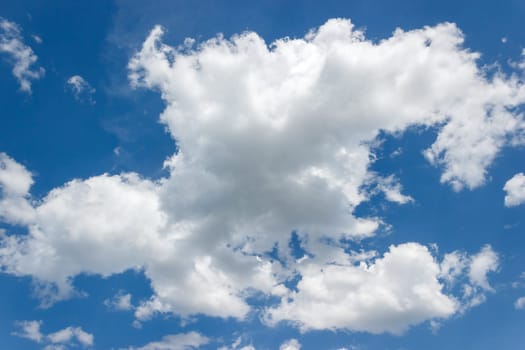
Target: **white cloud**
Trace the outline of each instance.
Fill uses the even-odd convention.
[[[39,79],[44,76],[45,71],[43,68],[32,67],[37,62],[37,57],[31,48],[24,43],[19,26],[15,23],[0,17],[0,53],[4,53],[8,56],[8,60],[13,64],[13,68],[12,73],[18,81],[20,86],[20,90],[31,94],[31,81]]]
[[[17,195],[29,203],[33,217],[21,222],[28,228],[28,235],[3,235],[0,246],[0,264],[7,273],[36,278],[44,306],[76,294],[70,282],[77,274],[88,273],[109,276],[130,269],[140,269],[150,281],[154,294],[135,308],[135,316],[142,321],[164,311],[186,317],[197,314],[243,319],[251,311],[246,299],[255,292],[282,297],[282,304],[268,311],[274,321],[289,320],[304,328],[344,328],[374,332],[401,332],[410,325],[436,318],[445,318],[460,310],[459,304],[472,300],[444,293],[442,281],[448,283],[439,264],[425,247],[416,243],[394,246],[380,259],[373,250],[350,254],[341,241],[371,238],[381,223],[381,218],[356,217],[353,210],[372,195],[365,186],[373,174],[369,170],[373,157],[370,146],[381,132],[399,133],[413,126],[435,127],[439,136],[426,156],[444,169],[442,180],[453,184],[455,188],[480,186],[485,180],[486,168],[502,146],[522,131],[521,117],[508,111],[525,99],[523,88],[517,78],[496,74],[490,80],[476,64],[477,55],[461,47],[463,34],[451,23],[408,32],[396,31],[392,37],[377,43],[370,42],[346,20],[331,20],[302,39],[280,39],[269,47],[256,33],[245,33],[228,40],[218,37],[193,48],[176,49],[161,43],[162,28],[156,27],[129,64],[132,84],[159,90],[167,106],[161,116],[180,150],[165,162],[170,175],[155,182],[135,174],[103,175],[73,180],[37,201],[30,201],[27,184]],[[465,295],[482,296],[486,286],[482,271],[492,265],[481,258],[470,273],[474,283],[466,284]],[[385,177],[381,187],[390,201],[409,202],[395,178]],[[295,230],[309,258],[296,261],[288,246],[291,232]],[[284,282],[293,277],[302,277],[297,293],[286,288]],[[348,274],[374,292],[370,297],[347,279]],[[312,282],[330,283],[327,294]],[[318,319],[306,311],[321,308]],[[268,256],[275,247],[279,260]],[[384,271],[399,278],[394,279],[377,272]]]
[[[379,131],[401,132],[411,125],[436,126],[439,136],[425,154],[432,163],[443,167],[442,181],[453,185],[458,190],[464,187],[474,188],[484,183],[487,168],[501,148],[509,143],[511,136],[523,133],[523,118],[509,110],[524,102],[525,96],[523,85],[515,76],[507,77],[497,71],[491,79],[475,64],[479,55],[462,48],[463,36],[455,25],[448,23],[407,32],[397,30],[392,37],[375,44],[369,41],[346,20],[331,20],[303,39],[285,39],[276,41],[269,46],[255,33],[245,33],[228,40],[220,38],[209,40],[193,50],[173,48],[161,43],[162,29],[158,26],[151,32],[142,49],[129,64],[132,84],[160,90],[167,106],[161,117],[179,143],[184,154],[199,163],[213,164],[205,156],[223,159],[224,147],[234,147],[233,142],[249,144],[251,152],[258,151],[258,156],[272,154],[271,162],[263,157],[253,157],[258,167],[301,177],[301,171],[307,176],[318,178],[334,187],[343,187],[348,201],[352,204],[361,200],[356,187],[369,164],[369,148],[357,146],[374,139]],[[344,181],[347,162],[354,163],[352,181]],[[241,155],[236,165],[249,166]],[[303,150],[303,158],[294,153],[300,146]],[[262,147],[268,147],[266,152],[259,152]],[[228,130],[220,125],[231,125]]]
[[[391,246],[389,251],[371,263],[362,262],[358,265],[320,265],[313,263],[298,267],[302,278],[297,287],[297,291],[285,296],[279,307],[267,309],[266,322],[272,325],[284,320],[289,321],[298,326],[304,331],[315,329],[348,329],[356,331],[401,333],[411,325],[435,318],[446,318],[455,313],[459,305],[453,297],[443,294],[443,285],[438,281],[439,266],[426,247],[413,243],[408,243],[397,246]]]
[[[415,200],[410,196],[402,193],[402,187],[398,180],[392,175],[391,175],[387,177],[381,177],[375,176],[373,181],[377,182],[377,189],[382,192],[385,196],[386,200],[400,204],[406,204]]]
[[[94,338],[92,334],[86,332],[80,327],[67,327],[56,332],[45,335],[40,330],[43,321],[22,321],[15,323],[20,330],[17,332],[13,333],[14,335],[34,341],[34,342],[47,344],[44,348],[51,350],[66,349],[66,346],[77,344],[84,347],[89,347],[93,345]]]
[[[465,286],[471,291],[460,300],[464,305],[483,295],[478,289],[491,290],[486,278],[487,272],[497,268],[497,257],[488,246],[472,257],[455,253],[464,264],[450,262],[451,257],[447,255],[440,267],[426,247],[413,243],[394,246],[380,259],[375,252],[345,253],[342,247],[327,245],[319,241],[304,244],[312,258],[288,261],[291,270],[287,271],[276,262],[271,263],[263,256],[250,256],[221,245],[228,236],[216,235],[217,241],[206,242],[200,237],[188,236],[187,227],[178,222],[171,222],[168,214],[161,209],[160,197],[167,180],[156,183],[142,179],[132,173],[118,176],[103,175],[82,181],[76,180],[52,191],[35,206],[36,220],[29,228],[29,236],[4,236],[0,252],[0,261],[8,273],[33,276],[41,281],[54,284],[55,288],[43,288],[44,305],[73,294],[70,278],[84,272],[107,276],[132,268],[142,268],[156,293],[150,300],[139,305],[134,314],[143,321],[158,312],[171,312],[184,316],[201,313],[213,316],[243,318],[250,309],[244,300],[248,288],[283,296],[281,305],[266,312],[269,324],[288,319],[304,329],[343,328],[373,332],[401,332],[411,325],[433,318],[445,318],[460,310],[455,296],[443,294],[440,279],[453,283],[452,277],[467,273],[472,283]],[[297,293],[287,290],[280,282],[295,274],[301,275]],[[114,305],[130,305],[127,295],[122,295]],[[455,269],[447,265],[462,265]]]
[[[47,337],[51,343],[56,344],[68,344],[76,340],[79,344],[87,347],[93,345],[93,335],[86,332],[79,327],[69,327],[47,335]]]
[[[468,258],[464,253],[456,252],[458,251],[446,254],[445,255],[440,265],[440,277],[445,280],[449,284],[454,284],[458,277],[462,276],[469,263]]]
[[[300,350],[301,348],[301,344],[295,339],[291,339],[280,345],[279,350]]]
[[[503,189],[506,193],[504,200],[505,206],[510,207],[516,206],[522,204],[525,200],[525,175],[522,173],[518,173],[506,182]]]
[[[194,332],[189,333],[164,336],[161,341],[152,342],[145,345],[141,347],[130,347],[126,350],[187,350],[198,349],[202,345],[209,344],[209,339],[201,334]]]
[[[499,259],[497,255],[490,246],[485,246],[480,252],[472,257],[470,262],[469,271],[469,279],[473,285],[478,286],[484,290],[489,291],[493,291],[493,289],[490,285],[488,281],[487,274],[490,272],[494,272],[498,270],[499,264]]]
[[[34,210],[29,201],[29,191],[33,181],[31,173],[24,167],[5,154],[0,152],[0,220],[14,224],[24,224],[34,221]]]
[[[241,345],[243,342],[243,336],[239,337],[228,347],[226,346],[219,347],[218,350],[257,350],[251,345],[247,345],[241,346]]]
[[[31,340],[35,342],[40,343],[44,337],[40,330],[42,321],[20,321],[15,323],[19,329],[19,331],[13,333],[13,335]]]
[[[41,44],[43,41],[41,37],[35,34],[34,34],[31,36],[33,39],[37,44]]]
[[[131,295],[132,294],[119,292],[111,299],[107,299],[103,302],[107,307],[115,310],[126,311],[132,310],[134,307],[131,302]]]
[[[514,305],[516,309],[520,310],[525,308],[525,297],[520,297],[515,301]]]
[[[134,174],[123,174],[119,176],[102,175],[82,181],[76,180],[52,191],[34,208],[36,217],[33,225],[29,226],[30,236],[4,236],[0,251],[0,262],[7,272],[17,275],[31,275],[43,282],[53,283],[53,288],[44,283],[39,291],[44,306],[48,306],[57,300],[75,295],[70,283],[72,277],[84,272],[96,273],[105,276],[122,272],[131,268],[143,268],[157,294],[153,299],[137,308],[137,317],[144,319],[157,311],[173,312],[188,315],[199,312],[222,317],[243,317],[249,309],[240,292],[248,287],[270,292],[275,282],[272,276],[272,263],[259,261],[253,256],[246,256],[222,244],[212,249],[200,242],[200,237],[185,237],[188,233],[184,223],[169,223],[166,213],[162,210],[159,196],[160,184],[142,179]],[[226,302],[230,307],[224,308]]]
[[[81,76],[79,75],[75,75],[70,77],[67,81],[67,85],[77,101],[89,103],[94,105],[95,102],[93,98],[93,94],[97,91]]]
[[[270,326],[286,320],[299,327],[303,331],[315,329],[344,329],[374,333],[388,332],[398,334],[407,330],[409,326],[429,320],[434,321],[446,318],[457,312],[461,312],[484,301],[484,291],[493,291],[487,281],[487,272],[496,270],[498,266],[498,257],[487,245],[479,253],[472,256],[462,254],[465,264],[457,262],[460,272],[449,268],[452,255],[460,255],[458,252],[447,254],[440,265],[426,247],[416,243],[407,243],[390,247],[383,257],[373,260],[342,264],[322,265],[307,262],[297,267],[302,278],[297,286],[297,290],[284,296],[279,306],[267,309],[265,320]],[[469,277],[470,283],[462,285],[472,293],[455,297],[451,292],[446,293],[441,279],[451,283],[446,290],[451,290],[454,285],[453,280],[443,275]]]
[[[462,287],[461,306],[459,312],[464,312],[468,309],[482,303],[486,300],[486,292],[494,292],[494,290],[488,281],[488,273],[497,271],[499,267],[499,258],[489,245],[485,245],[479,253],[471,256],[461,252],[454,252],[446,254],[440,266],[441,271],[440,276],[450,287],[457,283],[462,282]],[[467,282],[460,280],[465,280],[466,278]]]

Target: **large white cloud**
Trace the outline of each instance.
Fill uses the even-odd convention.
[[[39,79],[44,75],[45,71],[42,67],[33,67],[37,61],[37,57],[31,48],[24,43],[19,26],[15,23],[1,17],[0,18],[0,53],[6,54],[13,67],[12,72],[20,86],[20,90],[31,94],[31,81]]]
[[[294,184],[285,184],[291,178],[300,183],[317,182],[338,190],[344,198],[328,198],[328,191],[322,196],[331,202],[331,212],[337,213],[340,200],[354,205],[362,199],[357,188],[361,183],[369,162],[369,148],[362,144],[374,139],[379,131],[398,132],[414,125],[436,126],[439,130],[437,139],[426,152],[427,159],[443,167],[442,181],[450,183],[457,189],[478,187],[485,181],[486,170],[501,147],[523,133],[523,119],[510,110],[525,100],[525,89],[516,76],[507,77],[496,71],[491,78],[476,62],[479,55],[461,47],[464,36],[454,24],[447,23],[408,32],[397,30],[392,37],[377,43],[366,40],[363,33],[354,29],[349,20],[333,19],[302,39],[280,39],[268,45],[256,34],[250,32],[235,36],[230,41],[219,37],[205,42],[196,48],[188,47],[173,48],[162,43],[163,28],[157,26],[145,41],[141,51],[129,63],[133,84],[160,90],[167,106],[161,117],[178,143],[185,158],[180,159],[179,166],[186,169],[192,164],[225,181],[244,171],[255,181],[278,179],[297,196],[304,192]]]
[[[0,248],[0,262],[6,272],[18,275],[32,275],[43,283],[38,291],[45,307],[57,300],[71,296],[74,292],[70,278],[84,272],[107,276],[133,268],[144,269],[158,295],[137,309],[137,316],[142,319],[148,317],[155,311],[171,311],[184,315],[202,313],[224,317],[232,316],[243,317],[250,309],[240,295],[241,291],[250,287],[270,293],[276,283],[272,276],[272,263],[257,260],[255,256],[246,256],[222,245],[212,249],[199,242],[199,238],[184,237],[189,233],[184,223],[168,223],[167,213],[160,209],[159,191],[161,184],[142,179],[135,174],[124,174],[117,176],[102,175],[82,181],[75,180],[53,190],[33,208],[35,219],[29,226],[29,236],[4,236]]]
[[[265,320],[271,325],[286,320],[300,327],[302,331],[317,329],[346,329],[376,333],[390,332],[396,334],[402,333],[411,325],[417,324],[426,320],[447,318],[463,307],[458,298],[444,292],[444,284],[439,280],[450,271],[442,271],[441,267],[426,247],[416,243],[408,243],[396,246],[392,246],[384,256],[370,261],[362,260],[357,263],[350,261],[345,264],[322,265],[305,260],[297,267],[302,277],[296,290],[284,296],[280,305],[267,310]],[[487,272],[497,268],[497,257],[490,247],[485,247],[483,251],[469,259],[472,284],[465,284],[466,288],[474,289],[477,283],[485,289],[490,289],[486,279]],[[463,300],[467,306],[473,297],[482,298],[484,293],[478,292],[467,297],[468,301]]]
[[[525,91],[517,78],[496,74],[490,79],[476,63],[478,55],[462,48],[462,33],[451,23],[408,32],[396,31],[391,38],[373,44],[347,20],[331,20],[302,39],[281,39],[268,46],[256,33],[245,33],[227,40],[219,36],[196,47],[171,48],[161,42],[162,29],[156,26],[129,64],[132,84],[159,90],[167,106],[161,117],[177,144],[179,151],[165,162],[170,175],[155,182],[131,173],[72,180],[36,202],[29,197],[31,174],[4,155],[5,171],[25,174],[21,186],[1,176],[2,201],[14,198],[24,202],[24,217],[5,208],[1,213],[3,220],[27,226],[28,235],[3,234],[0,246],[0,266],[8,273],[35,277],[44,306],[75,294],[71,279],[83,272],[108,276],[132,268],[143,270],[155,294],[135,307],[135,316],[142,321],[159,312],[170,312],[184,317],[196,314],[243,319],[251,309],[246,299],[254,293],[279,296],[283,303],[266,310],[270,321],[290,320],[304,329],[339,328],[377,332],[401,332],[409,326],[429,319],[445,318],[467,307],[487,290],[482,271],[498,265],[482,258],[474,270],[456,266],[445,273],[429,250],[416,242],[393,246],[381,257],[369,250],[350,254],[341,239],[361,240],[373,236],[382,219],[355,217],[354,208],[378,191],[384,191],[386,199],[403,204],[412,200],[391,174],[376,174],[368,170],[373,158],[370,147],[381,131],[399,133],[413,126],[435,127],[439,137],[425,155],[443,168],[442,180],[458,188],[479,186],[485,181],[486,169],[503,145],[521,140],[523,119],[509,111],[525,99]],[[309,257],[296,262],[288,245],[291,231],[295,231]],[[446,288],[459,275],[472,277],[465,288],[471,290],[456,297]],[[316,320],[307,312],[323,307],[323,311],[347,307],[353,311],[330,319],[326,311]],[[297,292],[286,288],[284,281],[300,276]],[[471,264],[473,258],[457,253],[457,263]],[[365,298],[360,286],[375,291]],[[310,287],[315,282],[328,293]]]
[[[31,275],[40,282],[39,293],[45,306],[75,293],[70,279],[81,273],[93,273],[108,276],[132,268],[142,269],[151,282],[155,295],[135,308],[135,316],[142,321],[159,312],[170,312],[183,316],[200,313],[215,316],[244,318],[250,309],[245,300],[251,290],[282,296],[281,304],[266,311],[265,318],[270,325],[282,320],[291,321],[302,329],[334,329],[341,328],[374,332],[400,332],[413,324],[436,318],[445,318],[484,300],[484,291],[491,291],[486,272],[497,270],[498,257],[488,246],[472,257],[456,252],[446,255],[441,266],[425,246],[415,243],[392,246],[383,258],[378,258],[376,251],[348,253],[338,244],[304,238],[301,243],[308,256],[295,262],[285,249],[282,254],[289,257],[285,265],[272,261],[262,251],[254,256],[244,251],[250,242],[240,248],[228,246],[231,236],[219,231],[215,237],[202,237],[184,222],[171,222],[170,213],[163,210],[160,201],[168,179],[153,183],[134,174],[122,174],[118,176],[103,175],[83,180],[74,180],[52,191],[31,209],[35,212],[28,235],[3,235],[0,250],[0,262],[6,272],[17,275]],[[457,297],[443,291],[444,283],[453,286],[457,276],[468,276],[470,282],[463,287],[469,292]],[[284,288],[283,281],[294,276],[300,276],[297,292]]]
[[[525,175],[522,173],[518,173],[506,182],[503,189],[506,193],[504,200],[505,206],[510,207],[516,206],[522,204],[525,200]]]

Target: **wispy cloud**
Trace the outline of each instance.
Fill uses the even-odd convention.
[[[86,79],[79,75],[75,75],[70,77],[67,81],[67,85],[70,90],[77,101],[92,104],[96,103],[94,99],[93,100],[93,95],[96,91],[90,84]]]
[[[45,70],[41,67],[36,67],[35,65],[38,58],[31,48],[24,43],[20,27],[15,23],[0,17],[0,53],[3,53],[8,61],[13,65],[12,73],[18,81],[20,86],[20,90],[27,93],[31,94],[31,80],[37,80],[44,76]]]
[[[42,321],[34,321],[20,321],[15,323],[18,329],[13,335],[23,338],[28,339],[40,344],[46,344],[45,349],[65,349],[65,346],[74,344],[78,346],[87,347],[92,346],[94,338],[92,334],[86,332],[80,327],[72,327],[70,326],[55,332],[47,334],[41,332]]]

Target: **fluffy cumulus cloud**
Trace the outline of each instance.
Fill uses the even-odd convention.
[[[251,287],[270,293],[275,284],[272,272],[272,263],[239,253],[225,245],[212,248],[213,241],[202,237],[184,237],[189,233],[185,223],[169,221],[168,214],[161,209],[161,184],[142,179],[137,174],[123,174],[114,176],[103,175],[84,180],[74,180],[52,191],[35,206],[30,209],[35,221],[28,227],[29,236],[4,235],[0,249],[0,262],[6,272],[18,275],[31,275],[41,281],[37,292],[42,298],[43,306],[48,306],[57,300],[73,296],[75,292],[71,285],[71,278],[83,272],[97,273],[106,276],[124,271],[131,268],[143,268],[158,293],[153,299],[137,308],[137,318],[146,318],[156,311],[172,311],[185,315],[199,312],[222,317],[244,317],[249,308],[240,295],[240,291]],[[222,308],[225,303],[231,307]]]
[[[25,44],[19,26],[15,23],[1,17],[0,18],[0,51],[13,66],[12,72],[20,86],[20,90],[31,94],[31,81],[39,79],[43,76],[45,72],[43,68],[34,66],[38,58],[31,48]]]
[[[522,173],[518,173],[506,182],[503,189],[506,193],[504,200],[505,206],[510,207],[516,206],[522,204],[525,200],[525,175]]]
[[[17,323],[19,330],[13,334],[20,337],[28,339],[45,346],[44,349],[55,350],[63,349],[65,350],[71,346],[92,347],[94,338],[93,335],[84,331],[81,327],[67,327],[56,332],[45,334],[41,332],[42,321],[21,321]]]
[[[209,343],[209,339],[201,334],[194,332],[189,333],[170,335],[165,336],[159,341],[152,342],[145,345],[141,347],[130,347],[126,350],[188,350],[199,349],[201,346]]]
[[[370,161],[369,148],[362,143],[373,140],[379,131],[403,132],[408,126],[435,126],[438,129],[438,137],[425,154],[431,162],[443,168],[442,181],[453,185],[455,189],[472,188],[482,185],[486,177],[486,170],[503,145],[523,139],[523,118],[511,109],[525,101],[525,89],[517,76],[508,77],[497,71],[490,77],[475,62],[480,56],[462,47],[463,35],[455,25],[448,23],[407,32],[397,29],[393,36],[378,43],[367,40],[362,32],[354,29],[349,20],[333,19],[302,39],[280,39],[268,45],[256,34],[250,32],[235,36],[230,41],[219,37],[202,43],[199,47],[171,47],[162,43],[163,30],[158,26],[150,34],[142,48],[130,63],[132,81],[136,85],[160,90],[167,107],[160,119],[167,124],[181,151],[180,168],[191,162],[208,163],[210,175],[224,175],[219,173],[227,165],[253,169],[261,176],[272,174],[293,176],[297,182],[317,181],[338,189],[349,203],[354,204],[361,199],[356,188],[361,182]],[[234,158],[227,150],[241,143],[250,147],[245,150],[239,149]],[[243,156],[241,151],[250,152],[253,157]]]
[[[96,103],[93,98],[93,94],[97,91],[89,84],[89,82],[79,75],[73,75],[68,79],[66,83],[69,89],[77,101],[92,104]]]
[[[448,317],[480,301],[490,289],[485,273],[497,268],[497,255],[487,246],[479,257],[456,252],[440,261],[424,246],[417,243],[398,244],[383,252],[365,251],[351,252],[352,242],[371,238],[382,224],[381,218],[356,216],[354,209],[380,190],[387,200],[402,204],[412,201],[394,176],[369,171],[374,158],[370,147],[383,132],[400,134],[410,127],[434,127],[438,137],[424,155],[442,171],[442,181],[457,190],[483,185],[487,169],[503,145],[521,143],[523,119],[512,111],[525,100],[525,89],[517,77],[494,72],[489,77],[476,61],[479,55],[462,47],[463,36],[456,26],[448,23],[407,32],[397,30],[391,37],[377,43],[370,41],[347,20],[332,20],[300,39],[282,39],[268,45],[256,33],[243,33],[228,40],[220,36],[193,47],[191,39],[178,48],[161,43],[163,29],[156,26],[129,64],[131,84],[159,91],[166,105],[160,118],[176,141],[179,151],[164,162],[170,175],[154,181],[133,173],[107,174],[70,181],[37,200],[30,198],[31,173],[4,154],[0,173],[2,220],[27,227],[27,235],[2,234],[0,246],[0,266],[9,274],[34,277],[43,306],[75,295],[74,277],[84,272],[108,276],[130,269],[142,270],[151,283],[153,295],[132,307],[140,322],[164,311],[185,317],[197,314],[244,319],[250,311],[249,297],[260,293],[281,301],[263,311],[268,324],[288,321],[303,329],[341,329],[399,333],[415,323]],[[289,245],[291,232],[295,232],[306,257],[296,260]],[[21,174],[20,182],[12,180],[10,173]],[[286,282],[300,280],[295,289]]]
[[[266,322],[272,325],[284,319],[298,325],[302,331],[314,329],[347,329],[377,333],[388,332],[398,334],[406,330],[409,326],[431,319],[447,318],[469,303],[474,297],[479,298],[484,297],[483,290],[474,295],[470,294],[461,301],[444,291],[445,285],[439,280],[445,280],[444,276],[450,276],[451,272],[446,261],[441,266],[431,254],[428,248],[416,243],[408,243],[391,247],[383,256],[374,260],[354,262],[349,261],[345,264],[322,265],[306,260],[298,267],[302,278],[297,286],[297,290],[286,295],[278,307],[267,309]],[[462,256],[467,263],[471,283],[467,283],[464,287],[474,290],[478,285],[484,290],[490,290],[486,277],[488,272],[497,268],[497,257],[490,247],[486,247],[480,252],[472,257]],[[457,252],[451,254],[461,254]]]

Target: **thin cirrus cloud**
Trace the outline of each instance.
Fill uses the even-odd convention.
[[[316,329],[343,329],[376,333],[388,332],[398,334],[421,322],[446,319],[484,301],[487,294],[494,292],[486,276],[499,268],[498,255],[487,245],[477,253],[450,252],[441,260],[426,246],[416,242],[399,243],[380,253],[371,249],[353,253],[350,241],[368,242],[384,224],[380,218],[358,216],[353,210],[380,190],[386,199],[403,205],[413,200],[391,174],[375,174],[369,169],[373,161],[371,146],[381,132],[400,133],[412,127],[434,127],[438,136],[424,154],[441,174],[441,182],[457,191],[479,187],[485,183],[489,166],[502,147],[523,144],[523,118],[512,111],[525,101],[525,88],[516,77],[497,72],[490,76],[476,64],[479,55],[463,47],[463,33],[452,23],[409,31],[397,30],[391,37],[374,44],[348,20],[333,19],[299,39],[280,39],[268,45],[256,33],[248,32],[226,39],[220,36],[195,46],[171,47],[162,42],[163,28],[155,27],[128,65],[131,85],[159,91],[166,106],[160,118],[176,141],[179,151],[164,163],[170,175],[154,181],[134,173],[104,174],[86,179],[73,179],[36,201],[31,196],[32,173],[3,153],[0,170],[1,202],[16,203],[17,210],[0,210],[2,220],[27,227],[28,235],[2,235],[0,249],[0,266],[9,274],[33,277],[43,307],[78,294],[71,282],[78,274],[87,273],[109,276],[131,269],[141,269],[149,280],[154,294],[134,307],[136,320],[144,321],[164,312],[184,317],[198,314],[242,320],[253,310],[248,299],[256,293],[274,297],[279,303],[262,308],[261,317],[269,326],[287,322],[304,331]],[[296,232],[305,256],[297,261],[289,248],[290,232]],[[12,183],[5,174],[19,172],[22,184]],[[300,280],[296,288],[290,288],[287,281]]]
[[[21,91],[31,94],[31,85],[33,80],[38,80],[44,76],[45,70],[41,67],[37,67],[36,64],[38,58],[31,48],[25,44],[22,36],[20,27],[15,23],[4,18],[0,17],[0,52],[13,67],[12,72],[13,76],[17,79]]]

